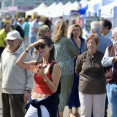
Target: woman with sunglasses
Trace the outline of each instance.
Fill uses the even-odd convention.
[[[42,58],[42,62],[41,60],[37,65],[39,69],[36,68],[33,70],[34,74],[34,79],[35,83],[34,90],[31,97],[33,99],[29,102],[30,104],[29,109],[28,109],[26,114],[25,117],[57,117],[57,108],[56,99],[53,94],[54,93],[56,92],[59,82],[61,74],[59,65],[57,63],[53,65],[53,69],[51,75],[50,73],[50,69],[53,63],[55,63],[54,58],[54,48],[52,40],[48,37],[40,37],[37,42],[34,43],[28,46],[27,48],[21,55],[16,62],[16,64],[24,69],[30,69],[31,65],[34,65],[38,62],[36,61],[25,62],[25,59],[30,49],[35,47],[39,52]]]

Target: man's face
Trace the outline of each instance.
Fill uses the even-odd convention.
[[[13,40],[8,40],[6,41],[7,45],[7,47],[10,51],[11,53],[16,51],[21,43],[21,40],[17,39]]]
[[[40,20],[40,18],[36,18],[36,22],[39,22]]]
[[[116,46],[117,44],[117,32],[115,32],[112,37],[115,42]]]
[[[10,23],[6,25],[5,30],[7,32],[9,32],[10,28]]]

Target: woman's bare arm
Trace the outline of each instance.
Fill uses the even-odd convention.
[[[54,94],[57,90],[58,86],[60,80],[61,74],[60,68],[58,64],[55,64],[53,68],[52,77],[52,81],[48,78],[44,72],[44,71],[42,68],[40,73],[38,72],[36,73],[43,76],[44,77],[44,81],[45,81],[47,85]]]
[[[24,61],[30,50],[30,49],[35,47],[38,43],[39,42],[36,42],[32,44],[27,47],[27,48],[20,56],[17,60],[16,63],[17,65],[24,69],[29,69],[30,67],[30,65],[35,65],[36,61],[34,61],[24,62]]]

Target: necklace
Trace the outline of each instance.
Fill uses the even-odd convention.
[[[39,66],[42,66],[43,69],[47,67],[48,66],[48,62],[47,64],[43,64],[43,63]]]
[[[47,64],[43,66],[43,64],[41,64],[40,66],[39,64],[39,69],[43,68],[43,69],[47,67],[49,65]]]
[[[43,66],[43,69],[47,67],[49,65],[47,64]]]

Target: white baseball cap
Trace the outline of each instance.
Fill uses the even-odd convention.
[[[22,38],[19,32],[15,30],[12,31],[8,33],[6,38],[4,39],[7,40],[13,40],[18,39],[22,40]]]

